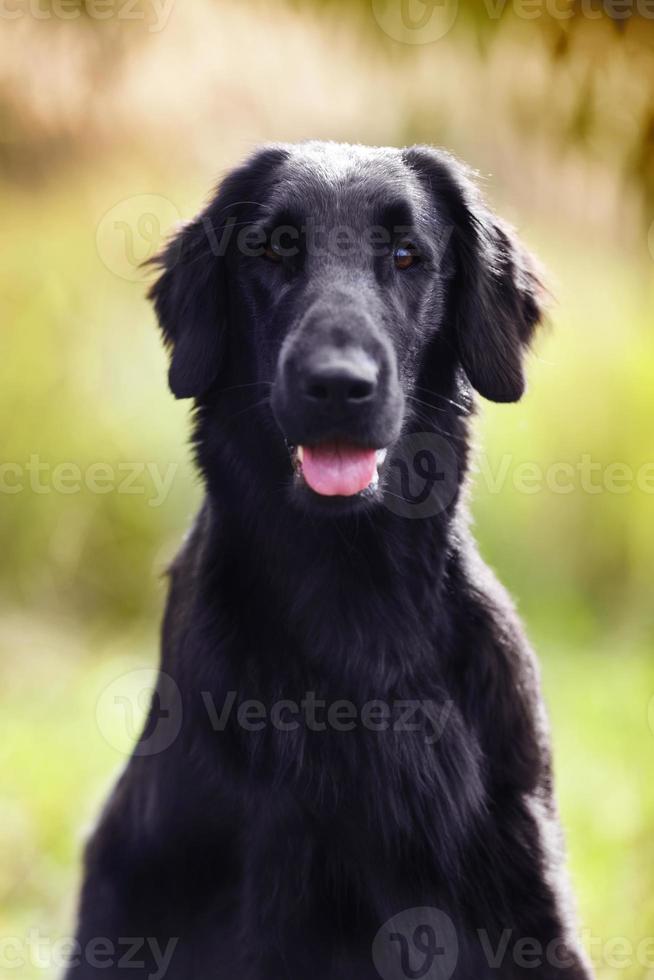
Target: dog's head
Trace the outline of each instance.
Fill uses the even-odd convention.
[[[165,339],[171,350],[170,387],[178,398],[195,398],[217,425],[233,430],[245,397],[276,422],[276,428],[247,417],[250,452],[259,443],[283,460],[293,499],[345,510],[380,499],[386,452],[400,440],[409,419],[446,408],[470,384],[488,400],[515,402],[525,390],[523,356],[541,315],[541,287],[534,262],[515,237],[485,206],[466,168],[448,154],[425,147],[403,149],[308,143],[264,148],[226,177],[209,206],[177,235],[159,259],[163,273],[150,291]]]

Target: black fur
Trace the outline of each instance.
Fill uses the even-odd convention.
[[[170,384],[176,396],[196,398],[195,447],[208,492],[201,513],[173,568],[163,632],[162,679],[145,733],[111,797],[88,847],[78,935],[81,953],[68,971],[70,980],[123,975],[114,956],[103,969],[86,953],[92,937],[107,937],[117,950],[121,937],[178,939],[165,976],[181,980],[367,980],[387,978],[590,977],[569,913],[538,670],[510,602],[476,554],[460,493],[465,473],[473,388],[494,401],[518,400],[524,389],[523,357],[541,313],[542,291],[534,263],[511,232],[483,204],[467,170],[449,155],[424,147],[396,150],[309,143],[265,148],[226,178],[210,205],[167,247],[152,298],[172,357]],[[378,488],[351,498],[318,498],[295,473],[289,446],[339,436],[389,450]],[[335,418],[308,405],[302,384],[315,351],[355,349],[376,364],[376,390],[364,405]],[[398,505],[393,476],[411,439],[439,439],[453,475],[442,503],[420,519]],[[453,922],[457,948],[426,964],[425,931],[406,909],[437,908]],[[305,702],[298,727],[241,724],[236,707],[253,698],[268,712],[280,701]],[[410,732],[361,723],[363,705],[383,701],[396,723],[406,701],[427,705]],[[309,721],[311,692],[328,706],[343,699],[359,714],[352,731]],[[310,248],[307,219],[324,229],[348,226],[354,245]],[[412,267],[398,272],[390,257],[400,224],[420,255]],[[260,253],[282,224],[300,233],[281,263]],[[367,228],[377,224],[389,230],[388,242],[373,256],[361,244]],[[158,973],[152,944],[147,942],[132,977]],[[404,919],[376,941],[388,954],[385,967],[372,954],[374,938],[390,918],[404,912]],[[541,944],[541,966],[527,968],[521,939]],[[215,721],[231,691],[236,703],[224,727]],[[171,705],[166,676],[177,685],[181,703]],[[252,230],[252,248],[236,234]],[[182,718],[177,738],[166,736]],[[298,717],[286,705],[284,721]]]

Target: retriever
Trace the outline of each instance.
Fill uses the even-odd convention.
[[[199,515],[171,570],[159,677],[146,726],[87,846],[77,935],[67,975],[71,980],[125,976],[175,980],[370,980],[591,977],[576,937],[553,789],[548,730],[536,662],[508,598],[477,554],[466,513],[465,484],[475,392],[495,402],[515,402],[524,394],[524,357],[543,313],[544,291],[537,264],[509,228],[485,204],[468,169],[445,151],[420,146],[404,149],[308,143],[265,146],[225,177],[205,211],[179,230],[158,259],[160,273],[150,293],[171,359],[169,381],[174,396],[195,400],[193,445],[207,492]]]

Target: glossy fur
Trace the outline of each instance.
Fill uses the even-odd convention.
[[[181,698],[165,716],[169,694],[162,681],[148,726],[108,803],[87,849],[78,934],[81,953],[69,971],[70,979],[160,976],[152,950],[177,940],[165,974],[171,980],[371,980],[380,976],[372,951],[374,939],[391,916],[424,906],[445,912],[456,932],[456,954],[425,970],[419,937],[411,925],[404,940],[387,938],[384,980],[413,976],[481,980],[486,977],[587,978],[591,973],[578,948],[568,901],[552,782],[548,733],[534,658],[506,595],[476,554],[463,499],[473,388],[494,401],[515,401],[523,394],[523,356],[541,314],[542,290],[533,262],[512,233],[488,211],[466,169],[446,153],[422,147],[400,150],[312,143],[264,148],[226,178],[205,211],[168,245],[152,295],[171,358],[170,384],[176,396],[196,398],[194,441],[206,488],[205,504],[170,573],[170,592],[163,629],[162,668]],[[355,499],[319,499],[294,476],[289,446],[330,436],[390,447],[378,492]],[[383,379],[367,410],[335,420],[306,411],[295,380],[319,348],[370,350]],[[311,692],[326,704],[383,701],[396,721],[400,700],[430,704],[411,731],[301,724],[291,730],[238,724],[235,707],[244,701],[301,703]],[[436,436],[449,451],[456,475],[436,512],[418,518],[389,499],[392,472],[412,432]],[[343,224],[353,229],[355,248],[306,252],[304,239],[280,264],[221,237],[226,228],[298,226],[309,217],[327,228]],[[367,227],[409,225],[423,258],[404,273],[394,269],[388,248],[372,258],[356,247]],[[143,965],[126,971],[109,955],[104,969],[85,952],[92,938],[155,937],[131,957]],[[540,966],[526,968],[522,940],[532,940],[543,949]],[[222,729],[206,706],[218,713],[234,691],[235,709]],[[409,973],[399,955],[403,940],[411,952]],[[169,745],[169,725],[181,727]]]

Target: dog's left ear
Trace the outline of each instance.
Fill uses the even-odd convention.
[[[461,364],[471,384],[481,395],[495,402],[513,402],[519,400],[525,390],[524,355],[537,325],[543,317],[545,292],[537,262],[524,247],[510,227],[499,220],[486,206],[468,169],[448,153],[427,147],[414,147],[405,151],[404,159],[430,187],[436,208],[444,224],[451,224],[447,249],[450,256],[448,314],[452,321],[454,340]]]

